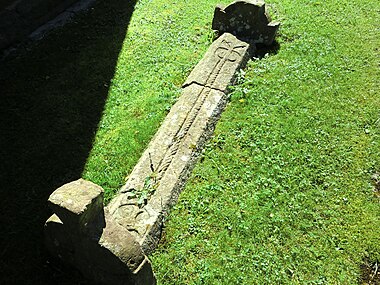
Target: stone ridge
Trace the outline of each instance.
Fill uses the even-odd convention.
[[[150,143],[119,193],[111,202],[107,208],[119,224],[127,229],[140,243],[145,254],[149,255],[154,249],[160,238],[163,219],[169,209],[176,201],[187,179],[206,140],[211,136],[217,120],[225,106],[228,98],[227,87],[234,82],[236,72],[245,66],[253,46],[226,32],[213,43],[203,58],[191,73],[183,88],[182,94],[167,116],[162,125]]]

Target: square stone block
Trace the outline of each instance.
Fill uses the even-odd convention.
[[[75,232],[79,232],[83,234],[99,236],[102,230],[105,226],[103,196],[104,191],[101,187],[91,182],[81,179],[63,185],[50,195],[48,202],[50,207],[63,223],[65,227]]]

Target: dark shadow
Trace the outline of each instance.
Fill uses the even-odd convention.
[[[63,28],[55,31],[40,42],[30,45],[27,51],[22,51],[0,63],[0,224],[0,284],[87,284],[77,272],[49,262],[43,246],[43,224],[52,213],[47,207],[47,198],[57,187],[80,177],[89,154],[108,94],[108,87],[113,77],[118,58],[134,8],[136,0],[97,1],[95,7],[77,17],[74,21]]]
[[[363,261],[365,262],[360,266],[361,271],[361,275],[358,284],[363,284],[380,285],[380,270],[379,266],[380,266],[378,261],[372,262],[367,259]]]
[[[256,44],[256,51],[254,54],[254,56],[260,59],[265,58],[263,57],[277,54],[280,48],[280,45],[275,39],[272,44],[269,46],[262,44]]]

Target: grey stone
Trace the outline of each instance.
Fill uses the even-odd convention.
[[[102,230],[105,226],[104,212],[103,207],[103,189],[99,186],[89,181],[81,179],[63,185],[51,194],[48,200],[49,206],[62,222],[69,227],[68,231],[80,232],[84,234],[99,236]]]
[[[201,61],[193,70],[183,85],[188,86],[193,83],[197,84],[224,92],[226,92],[228,86],[234,83],[236,71],[244,67],[253,51],[254,46],[238,39],[233,35],[229,33],[224,33],[219,39],[212,44]]]
[[[224,108],[228,97],[227,92],[228,85],[232,83],[236,72],[245,65],[249,57],[251,48],[250,44],[240,40],[231,34],[226,33],[214,42],[202,60],[195,68],[184,85],[182,93],[176,104],[172,108],[158,131],[150,143],[119,193],[107,207],[117,222],[128,230],[140,243],[145,254],[149,255],[154,249],[160,238],[163,221],[169,209],[177,200],[205,142],[211,135],[220,114]],[[145,199],[141,199],[142,195],[146,195]]]
[[[91,182],[80,179],[69,183],[57,189],[49,198],[49,203],[55,214],[48,219],[45,225],[45,244],[52,255],[73,266],[77,267],[84,275],[100,284],[133,285],[152,285],[157,283],[149,260],[144,254],[138,241],[132,236],[128,230],[116,223],[114,219],[103,207],[103,191],[101,187]]]
[[[251,39],[247,42],[225,31],[212,45],[204,57],[194,69],[184,84],[182,94],[167,116],[130,175],[126,183],[107,207],[103,210],[103,190],[95,184],[81,179],[62,186],[50,196],[49,203],[55,214],[46,222],[45,229],[46,244],[51,253],[80,269],[86,276],[103,284],[125,284],[148,285],[157,283],[150,263],[147,257],[155,248],[160,238],[163,222],[170,208],[175,204],[206,141],[211,135],[228,98],[228,86],[234,82],[237,71],[245,66],[255,45]]]
[[[228,32],[233,34],[240,38],[243,38],[251,41],[255,43],[262,43],[266,45],[271,45],[280,24],[279,22],[272,22],[266,11],[264,1],[258,0],[238,0],[225,7],[218,5],[215,9],[214,16],[212,24],[212,28],[220,33]]]

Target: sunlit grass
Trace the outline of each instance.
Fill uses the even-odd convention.
[[[270,12],[283,23],[278,37],[279,52],[250,62],[246,71],[240,75],[240,84],[233,89],[231,101],[177,205],[170,215],[161,245],[151,258],[160,284],[360,284],[360,265],[366,260],[373,262],[380,259],[379,225],[380,215],[380,204],[370,177],[379,170],[380,125],[379,70],[379,41],[378,16],[380,4],[372,1],[274,1],[270,2]],[[106,188],[107,200],[119,189],[171,106],[179,95],[181,85],[190,71],[200,59],[211,42],[210,24],[214,6],[218,1],[182,1],[147,0],[138,2],[120,56],[94,146],[83,176]]]
[[[107,201],[123,185],[126,177],[136,163],[142,152],[180,93],[182,84],[188,74],[207,49],[212,40],[212,34],[210,29],[213,10],[218,1],[180,1],[174,4],[163,0],[150,1],[142,0],[137,3],[119,58],[114,77],[109,90],[109,95],[96,137],[94,146],[82,176],[100,185],[105,189]]]
[[[169,220],[162,245],[152,258],[161,284],[360,284],[360,265],[366,260],[379,261],[379,235],[380,205],[373,192],[372,174],[379,171],[379,77],[378,60],[379,32],[376,26],[376,14],[380,6],[370,1],[317,2],[313,1],[271,1],[275,14],[283,23],[278,40],[281,47],[278,53],[250,63],[240,85],[234,89],[231,102],[223,116],[203,156],[202,161],[196,168]]]

